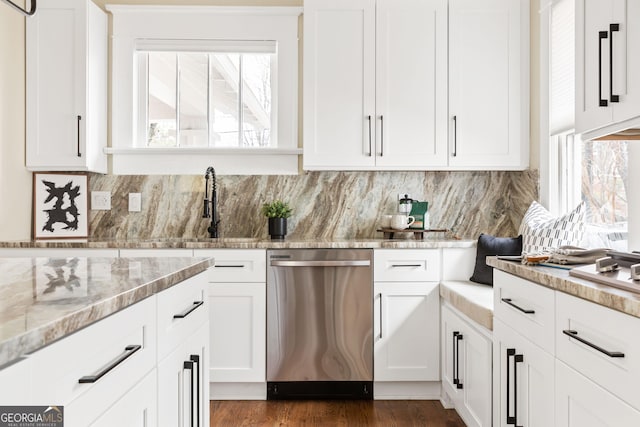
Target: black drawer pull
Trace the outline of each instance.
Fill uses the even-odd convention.
[[[184,318],[186,317],[199,307],[203,305],[204,301],[194,301],[191,307],[190,307],[183,312],[178,314],[176,314],[172,317],[175,319]]]
[[[81,383],[94,383],[109,372],[135,353],[143,347],[140,345],[130,345],[126,347],[124,352],[110,362],[97,373],[93,375],[81,377],[78,382]]]
[[[461,380],[460,381],[459,368],[459,343],[463,338],[463,334],[459,333],[455,336],[456,344],[456,364],[457,380],[456,385],[457,389],[461,389],[463,388],[463,384]]]
[[[241,265],[214,265],[214,268],[243,268],[246,266],[243,264],[239,264]]]
[[[625,354],[621,352],[612,352],[604,349],[578,336],[578,332],[574,330],[563,330],[562,332],[567,335],[571,338],[573,338],[586,345],[610,357],[615,358],[621,358],[625,357]]]
[[[392,264],[391,267],[394,268],[408,267],[417,268],[422,266],[422,264]]]
[[[528,309],[524,309],[513,303],[511,298],[502,298],[501,300],[505,303],[509,305],[526,314],[534,314],[535,312],[535,310]]]

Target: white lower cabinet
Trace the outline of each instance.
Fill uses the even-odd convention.
[[[467,320],[452,307],[446,304],[441,309],[442,368],[443,393],[452,400],[456,410],[467,426],[491,426],[492,420],[492,345],[491,332],[473,324]]]
[[[211,399],[219,400],[238,399],[266,399],[266,250],[224,249],[196,250],[194,256],[212,256],[215,260],[215,266],[208,271],[210,312],[210,341],[211,349],[208,362]]]
[[[389,283],[375,283],[374,290],[375,299],[374,304],[374,381],[439,381],[438,329],[439,309],[439,283],[405,283],[391,282]]]
[[[31,365],[29,359],[24,359],[0,370],[0,384],[8,384],[12,385],[0,387],[0,405],[28,405],[31,401]]]
[[[264,283],[255,284],[251,283],[212,283],[209,288],[211,312],[211,325],[210,338],[212,351],[210,357],[210,382],[266,382],[266,288]]]
[[[158,384],[155,369],[129,391],[110,408],[95,421],[89,427],[148,427],[158,425],[157,412],[157,407],[158,403],[156,398],[157,394]],[[69,406],[69,410],[74,409]]]
[[[158,426],[175,427],[205,426],[209,425],[208,397],[209,393],[207,361],[208,353],[208,321],[172,353],[159,363],[158,370]]]
[[[634,426],[640,425],[640,412],[606,390],[562,362],[556,359],[556,394],[555,398],[556,404],[555,427],[611,427]]]
[[[494,345],[494,426],[507,426],[511,425],[533,427],[548,427],[554,425],[554,356],[533,343],[526,338],[526,330],[521,334],[495,318],[493,331]]]

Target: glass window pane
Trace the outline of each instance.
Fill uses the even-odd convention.
[[[164,52],[150,52],[148,58],[148,113],[147,146],[152,147],[176,147],[176,54]]]
[[[591,247],[607,247],[619,250],[626,250],[628,215],[627,201],[628,177],[628,141],[584,141],[582,145],[582,198],[587,208],[587,231],[590,239],[589,243]]]
[[[211,63],[211,146],[218,147],[238,147],[239,123],[239,88],[240,54],[210,54]]]
[[[208,55],[201,53],[180,53],[178,55],[179,73],[179,128],[180,147],[206,147],[208,143],[208,107],[207,103],[208,93]]]
[[[244,54],[242,66],[243,86],[243,137],[242,146],[253,147],[268,147],[270,143],[271,121],[271,64],[272,54]]]

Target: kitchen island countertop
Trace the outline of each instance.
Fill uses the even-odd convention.
[[[563,292],[598,304],[640,318],[640,294],[616,288],[603,284],[570,276],[569,271],[565,269],[541,266],[527,266],[517,262],[500,260],[495,257],[487,257],[487,265],[531,281],[549,288]]]
[[[107,316],[181,282],[204,271],[213,264],[213,258],[116,258],[82,257],[56,258],[0,258],[0,367],[16,360]]]

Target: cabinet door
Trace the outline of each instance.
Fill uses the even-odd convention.
[[[556,359],[556,394],[555,398],[556,404],[556,427],[606,427],[635,426],[640,425],[640,412],[574,370],[562,362]]]
[[[161,361],[158,367],[158,414],[159,426],[174,427],[189,427],[195,424],[191,423],[192,417],[196,426],[209,426],[208,370],[204,363],[208,354],[208,323],[195,333],[186,342]]]
[[[610,105],[609,68],[609,24],[613,22],[613,0],[576,0],[576,101],[576,131],[580,132],[595,129],[611,123],[613,119],[613,110]]]
[[[106,155],[101,150],[106,146],[107,34],[107,15],[91,2],[68,0],[51,0],[38,6],[38,13],[26,21],[27,117],[26,139],[27,155],[27,167],[31,170],[41,170],[92,171],[106,173],[107,169]]]
[[[266,283],[210,283],[209,288],[210,312],[210,382],[266,382]]]
[[[614,105],[614,121],[619,122],[640,116],[640,57],[637,53],[640,48],[640,2],[633,0],[613,0],[613,14],[612,23],[619,23],[619,31],[611,33],[613,37],[612,63],[614,63],[612,88],[614,94],[619,96],[619,102]]]
[[[388,282],[390,283],[375,283],[374,310],[374,381],[440,381],[439,350],[439,285],[435,283]]]
[[[303,66],[304,80],[304,169],[361,169],[372,168],[375,160],[375,0],[306,0],[304,18],[304,62]]]
[[[464,391],[463,395],[462,416],[468,426],[490,426],[492,421],[492,401],[491,397],[492,383],[492,341],[467,325],[462,332],[460,352],[457,356],[462,361],[459,375],[459,382],[462,386]]]
[[[554,359],[552,355],[546,352],[500,321],[494,320],[494,349],[493,353],[494,379],[494,426],[503,426],[514,425],[532,427],[546,427],[554,425]]]
[[[139,427],[158,426],[158,421],[156,416],[157,404],[157,381],[155,370],[150,373],[94,422],[89,427]],[[82,427],[82,424],[73,424],[69,423],[68,427]]]
[[[491,339],[481,334],[465,320],[460,317],[449,307],[445,305],[442,309],[442,361],[443,365],[442,376],[444,390],[453,401],[457,411],[468,426],[490,426],[492,421],[492,401],[491,397],[492,383],[492,344]]]
[[[450,0],[449,5],[449,134],[450,145],[449,166],[462,168],[505,169],[525,169],[528,165],[528,25],[528,0]]]
[[[446,166],[447,152],[447,88],[445,83],[447,78],[447,0],[377,0],[376,8],[376,167],[407,169]]]
[[[442,379],[444,391],[453,400],[456,407],[460,404],[463,392],[463,388],[458,386],[459,369],[460,365],[458,354],[459,344],[457,338],[461,332],[464,336],[463,326],[459,317],[454,314],[450,308],[443,306],[441,313],[442,363]]]

